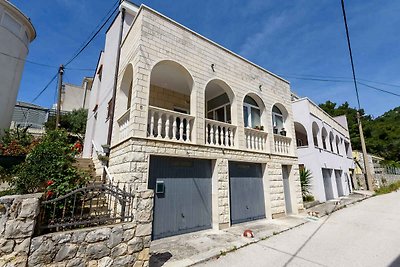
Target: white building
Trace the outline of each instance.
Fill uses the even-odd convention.
[[[2,0],[0,2],[0,87],[0,135],[3,129],[9,129],[18,92],[24,64],[24,60],[28,53],[29,44],[35,39],[36,33],[34,28],[28,17],[27,17],[16,7],[8,1]]]
[[[86,77],[82,80],[82,85],[75,85],[67,83],[64,83],[62,87],[61,98],[61,111],[72,112],[70,111],[77,110],[82,108],[87,109],[89,105],[90,92],[94,78]]]
[[[299,163],[312,172],[312,195],[321,202],[347,195],[351,192],[351,179],[350,175],[351,171],[354,167],[351,145],[346,117],[345,116],[331,117],[317,105],[307,98],[295,98],[292,104],[293,109],[297,148]]]
[[[109,166],[109,170],[114,180],[132,185],[135,190],[152,189],[156,192],[152,233],[154,239],[204,229],[224,229],[236,223],[264,218],[274,218],[296,213],[303,208],[298,170],[290,87],[287,81],[144,5],[137,7],[124,1],[121,7],[126,9],[117,86],[115,112]],[[99,150],[101,145],[106,143],[109,118],[107,108],[111,100],[120,20],[119,16],[107,32],[105,50],[101,53],[90,97],[89,115],[83,156],[96,158],[95,147]]]

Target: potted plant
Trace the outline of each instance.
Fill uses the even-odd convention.
[[[261,131],[264,131],[264,126],[261,125],[260,128]]]
[[[257,124],[256,127],[255,125],[253,129],[258,130],[260,130],[260,128]]]
[[[275,126],[274,125],[273,132],[274,134],[278,134],[278,128]]]
[[[285,129],[283,127],[280,132],[280,135],[285,136],[286,136],[286,132],[287,133]]]

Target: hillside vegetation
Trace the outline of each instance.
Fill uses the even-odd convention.
[[[400,106],[386,112],[381,116],[374,118],[368,115],[366,117],[364,110],[360,110],[366,143],[368,152],[382,157],[386,159],[390,165],[400,163]],[[346,115],[348,123],[352,146],[353,150],[361,150],[361,146],[357,122],[356,115],[357,109],[351,108],[347,102],[339,106],[335,103],[330,101],[318,105],[329,114],[332,116]]]

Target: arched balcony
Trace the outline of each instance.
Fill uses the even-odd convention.
[[[332,132],[330,132],[329,135],[330,149],[333,154],[334,152],[334,143],[333,145],[334,141],[334,136]]]
[[[325,127],[322,128],[321,137],[322,139],[323,149],[327,150],[325,149],[327,149],[327,145],[326,141],[327,137],[328,136],[327,131]]]
[[[288,135],[287,129],[285,127],[286,121],[288,117],[288,113],[286,109],[282,104],[278,103],[276,103],[272,108],[272,123],[274,135],[274,144],[275,152],[282,154],[289,154],[290,152],[291,139]]]
[[[153,138],[175,141],[188,142],[192,142],[192,135],[195,117],[191,115],[193,109],[191,100],[192,96],[193,79],[189,72],[181,65],[173,61],[166,60],[158,63],[154,66],[151,72],[150,84],[149,107],[149,114],[147,136]]]
[[[314,121],[312,124],[312,129],[313,139],[314,145],[315,147],[319,147],[318,137],[319,133],[319,128],[318,124]]]
[[[259,96],[253,93],[249,93],[244,97],[243,102],[243,124],[245,128],[245,138],[246,148],[252,150],[258,150],[265,151],[267,147],[266,116],[265,107],[264,103]]]
[[[302,124],[298,122],[294,122],[295,131],[296,141],[297,147],[308,147],[308,137],[307,132],[305,128]]]
[[[237,128],[236,123],[237,113],[235,109],[232,109],[235,98],[232,90],[224,81],[217,79],[211,81],[206,85],[205,92],[205,112],[206,110],[205,129],[206,134],[205,143],[208,145],[227,147],[235,147],[236,130]]]

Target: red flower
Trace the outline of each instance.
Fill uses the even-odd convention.
[[[53,193],[52,191],[48,191],[47,194],[47,198],[52,198],[50,197],[54,194]]]
[[[48,181],[47,182],[47,186],[52,186],[50,185],[54,184],[54,181],[50,180]]]

